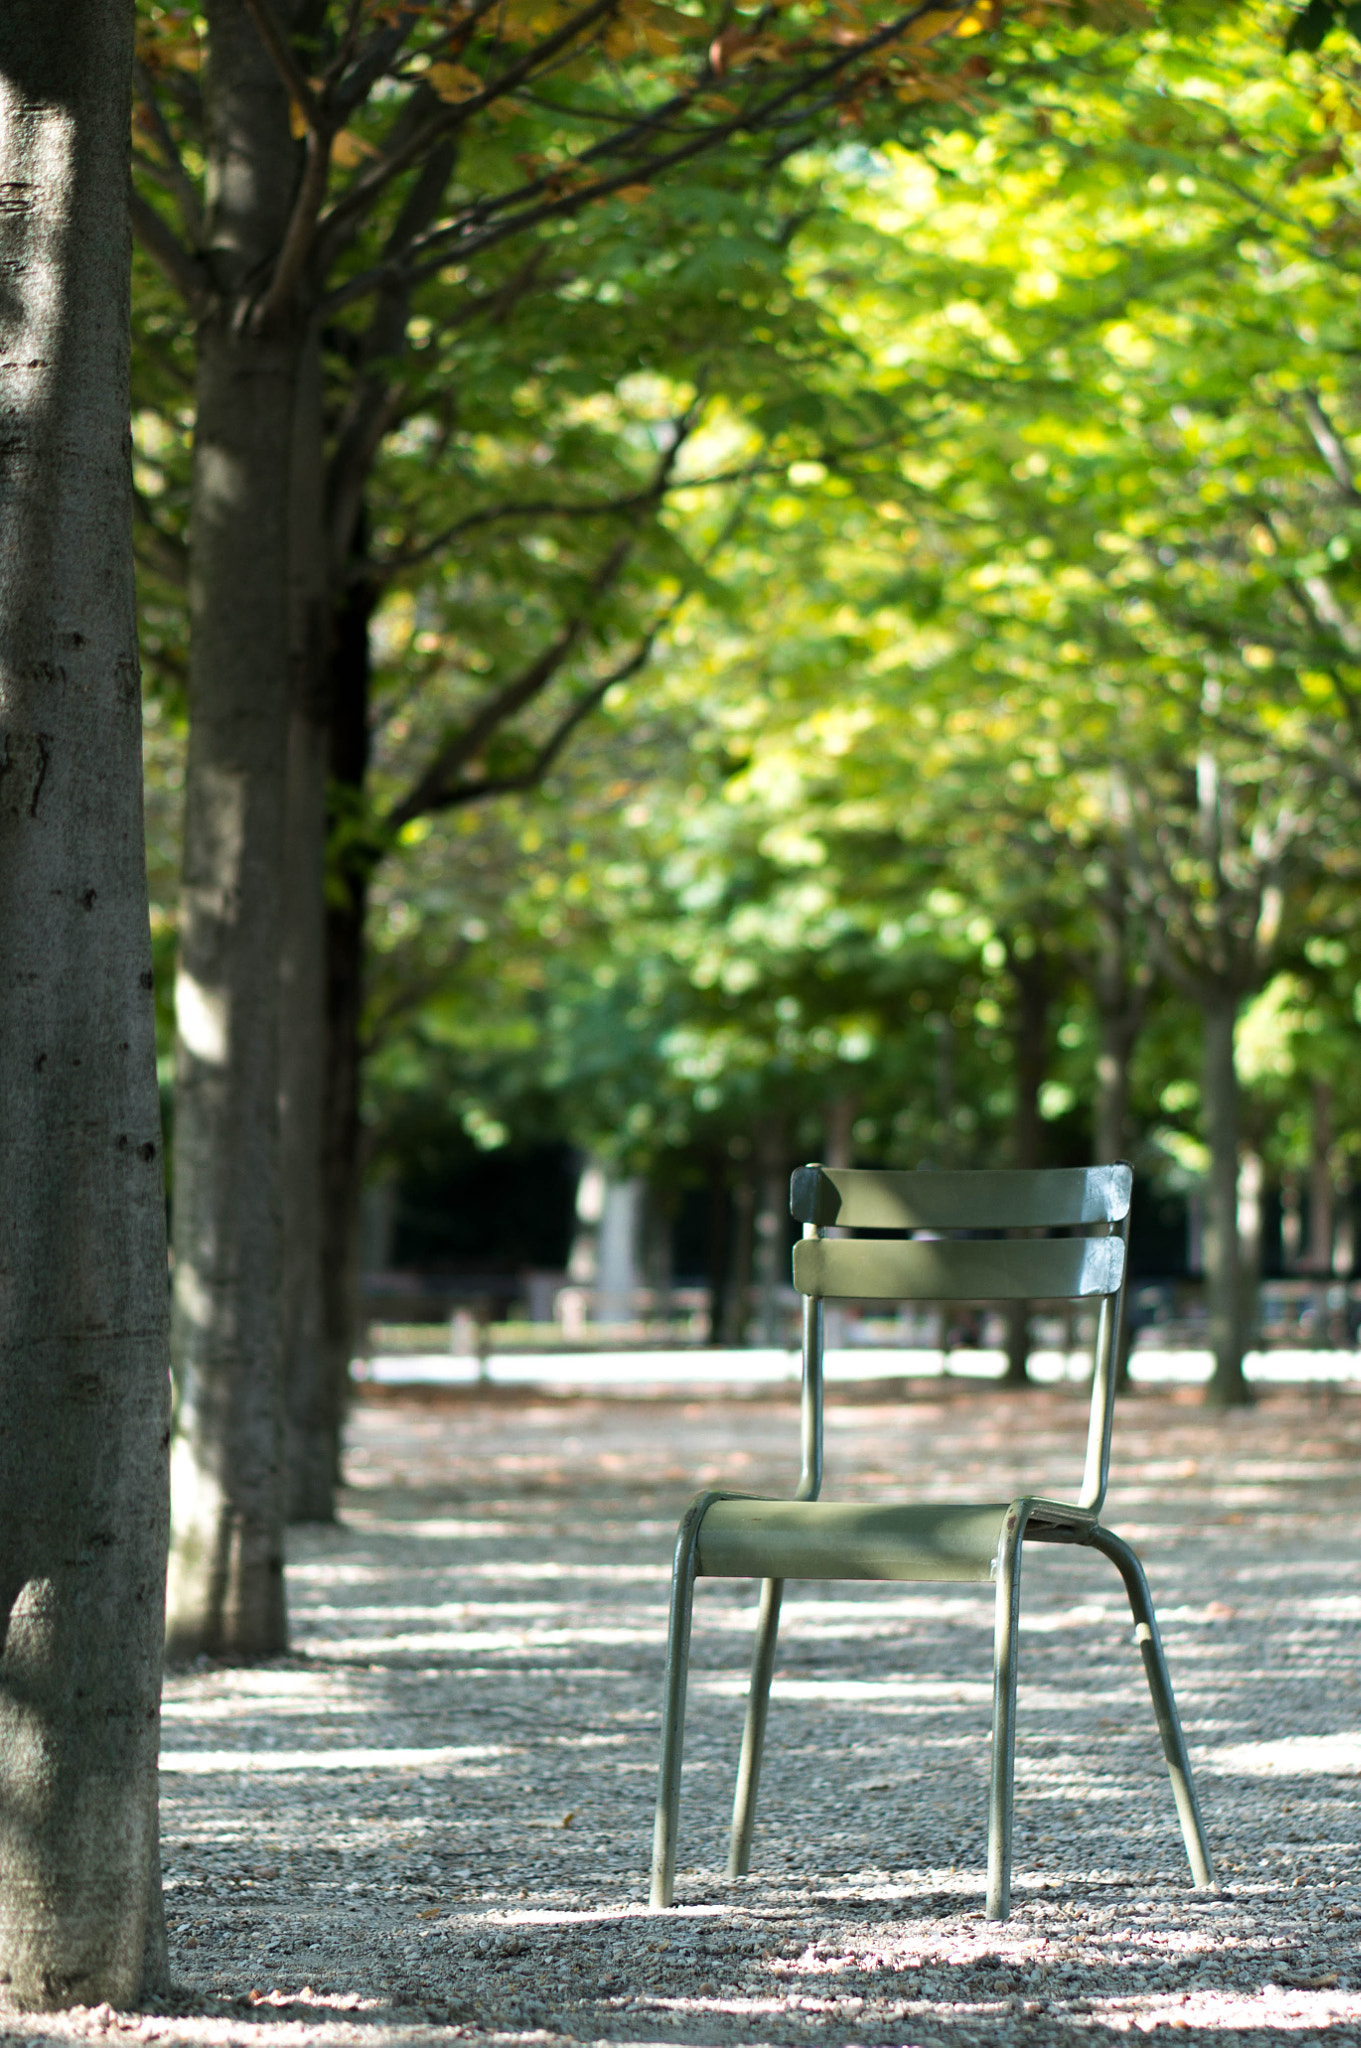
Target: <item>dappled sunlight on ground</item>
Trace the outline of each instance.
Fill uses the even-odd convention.
[[[120,2020],[107,2013],[21,2023],[34,2042],[117,2032],[172,2042],[480,2040],[967,2048],[971,2042],[1090,2043],[1163,2029],[1214,2044],[1361,2040],[1360,1600],[1361,1396],[1291,1389],[1228,1417],[1204,1411],[1182,1390],[1137,1391],[1122,1404],[1109,1520],[1143,1551],[1196,1764],[1222,1890],[1192,1892],[1119,1578],[1096,1556],[1035,1546],[1025,1554],[1014,1914],[1003,1927],[982,1920],[992,1598],[986,1587],[793,1585],[788,1589],[751,1879],[730,1885],[721,1874],[754,1601],[744,1586],[699,1586],[676,1913],[645,1909],[669,1556],[678,1509],[700,1484],[787,1493],[795,1470],[796,1412],[782,1389],[751,1398],[557,1399],[511,1390],[368,1394],[355,1413],[343,1525],[296,1532],[289,1581],[297,1655],[261,1669],[181,1672],[168,1684],[164,1763],[167,1900],[179,2009]],[[987,1497],[1070,1485],[1080,1467],[1085,1406],[1078,1388],[1015,1394],[935,1383],[839,1391],[828,1429],[828,1495]]]

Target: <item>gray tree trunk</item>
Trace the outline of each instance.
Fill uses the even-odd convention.
[[[208,241],[218,298],[200,328],[192,514],[190,715],[177,1010],[174,1326],[177,1408],[167,1645],[173,1655],[266,1656],[286,1649],[281,1298],[282,1250],[279,1119],[279,956],[290,685],[290,484],[300,341],[292,332],[254,333],[248,307],[281,240],[298,167],[287,100],[251,18],[237,0],[208,0],[211,59],[203,76],[210,153]]]
[[[140,714],[128,466],[129,246],[126,194],[133,11],[108,0],[10,0],[0,13],[0,264],[0,406],[5,460],[0,472],[0,1161],[0,1612],[0,1986],[7,2004],[131,2004],[165,1978],[156,1806],[169,1410],[164,1199],[141,806]]]
[[[854,1127],[858,1106],[858,1096],[848,1091],[843,1091],[829,1100],[823,1109],[824,1127],[822,1164],[834,1169],[851,1168],[854,1162]]]
[[[787,1249],[790,1174],[784,1118],[776,1116],[759,1120],[756,1137],[756,1201],[754,1221],[753,1275],[756,1286],[755,1341],[766,1348],[778,1345],[781,1340],[780,1290],[789,1281],[789,1265]]]
[[[295,413],[291,503],[292,638],[293,682],[289,730],[280,968],[280,1111],[283,1238],[282,1329],[285,1400],[285,1467],[288,1519],[294,1522],[333,1521],[335,1454],[328,1425],[331,1406],[323,1328],[323,1139],[326,1081],[326,932],[325,855],[327,830],[329,625],[325,571],[321,364],[316,343],[310,337],[300,367]]]
[[[1202,1101],[1204,1140],[1211,1155],[1205,1193],[1203,1240],[1204,1281],[1209,1343],[1214,1365],[1207,1398],[1220,1405],[1242,1404],[1250,1398],[1242,1367],[1245,1336],[1238,1211],[1240,1130],[1239,1093],[1234,1052],[1234,1034],[1239,1002],[1235,993],[1223,987],[1207,989],[1201,999],[1202,1031]]]
[[[1021,1169],[1037,1169],[1042,1157],[1042,1126],[1039,1100],[1049,1058],[1049,1021],[1051,997],[1049,963],[1039,951],[1025,956],[1011,952],[1008,963],[1015,986],[1013,1036],[1015,1071],[1015,1102],[1012,1137],[1014,1166]],[[1030,1384],[1027,1367],[1030,1348],[1030,1302],[1020,1301],[1008,1304],[1006,1317],[1004,1385],[1023,1386]]]
[[[721,1343],[729,1349],[747,1343],[756,1248],[755,1225],[757,1190],[753,1167],[749,1159],[743,1159],[733,1183],[731,1227],[729,1241],[730,1260],[720,1336]]]
[[[328,1487],[331,1516],[340,1473],[343,1425],[349,1398],[351,1366],[359,1336],[360,1194],[363,1163],[360,1088],[364,947],[370,855],[351,848],[347,859],[334,861],[325,912],[324,1073],[322,1132],[322,1348],[318,1436],[309,1455],[311,1485]],[[377,594],[355,554],[332,621],[329,646],[329,778],[333,802],[357,809],[363,797],[368,762],[371,671],[369,629]],[[320,1491],[313,1494],[318,1518],[325,1519]]]
[[[1312,1273],[1331,1274],[1334,1269],[1334,1198],[1332,1088],[1328,1081],[1320,1079],[1313,1082],[1311,1090],[1311,1142],[1309,1184],[1308,1247],[1300,1267]]]
[[[1112,1163],[1126,1156],[1130,1065],[1143,1024],[1148,1000],[1148,981],[1132,957],[1127,896],[1120,877],[1114,875],[1097,908],[1100,937],[1092,974],[1098,1029],[1093,1137],[1096,1163]]]

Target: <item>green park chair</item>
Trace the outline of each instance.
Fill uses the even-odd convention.
[[[673,1899],[689,1637],[696,1576],[763,1579],[732,1826],[729,1876],[742,1876],[748,1867],[783,1584],[791,1579],[995,1582],[994,1691],[988,1833],[987,1918],[1003,1921],[1009,1914],[1021,1541],[1087,1545],[1115,1563],[1127,1591],[1195,1885],[1212,1884],[1211,1861],[1147,1581],[1135,1551],[1098,1521],[1107,1486],[1132,1179],[1128,1165],[1042,1171],[902,1172],[830,1169],[814,1164],[793,1173],[790,1207],[804,1234],[794,1248],[793,1278],[803,1301],[802,1474],[794,1500],[772,1500],[710,1490],[695,1496],[680,1525],[675,1553],[652,1873],[652,1905],[666,1909]],[[823,1418],[823,1304],[828,1299],[946,1302],[1019,1301],[1086,1302],[1095,1309],[1091,1408],[1084,1479],[1076,1502],[1025,1494],[1009,1501],[880,1505],[821,1501]],[[830,1225],[875,1234],[827,1238]]]

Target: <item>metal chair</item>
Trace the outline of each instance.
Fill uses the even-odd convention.
[[[689,1638],[696,1575],[763,1579],[732,1824],[729,1876],[745,1875],[748,1864],[784,1579],[996,1582],[993,1700],[986,1917],[1003,1921],[1009,1914],[1021,1544],[1024,1540],[1084,1545],[1112,1560],[1125,1582],[1195,1885],[1212,1884],[1211,1860],[1148,1587],[1135,1551],[1098,1521],[1107,1486],[1132,1176],[1127,1165],[1048,1171],[972,1172],[834,1170],[813,1164],[792,1175],[791,1210],[804,1229],[793,1256],[794,1287],[803,1295],[802,1471],[796,1497],[786,1502],[706,1490],[695,1497],[680,1524],[675,1553],[651,1892],[653,1908],[667,1908],[673,1899]],[[1009,1501],[891,1506],[822,1502],[823,1304],[827,1299],[1089,1302],[1097,1309],[1085,1478],[1074,1503],[1027,1494]],[[911,1237],[915,1232],[1026,1232],[1026,1236]],[[901,1235],[825,1238],[829,1225]]]

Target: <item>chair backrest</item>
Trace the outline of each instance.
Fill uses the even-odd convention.
[[[959,1229],[1056,1228],[1119,1222],[1129,1214],[1133,1173],[1128,1165],[1120,1163],[1107,1166],[1029,1171],[926,1171],[906,1172],[834,1169],[815,1164],[796,1169],[791,1179],[791,1215],[803,1224],[881,1229]]]
[[[1086,1168],[1030,1171],[886,1172],[806,1166],[795,1171],[791,1185],[791,1212],[804,1226],[803,1240],[794,1246],[793,1284],[804,1297],[804,1497],[813,1497],[821,1484],[822,1304],[826,1299],[949,1301],[1047,1300],[1092,1301],[1098,1308],[1087,1459],[1079,1505],[1098,1510],[1106,1492],[1117,1345],[1123,1307],[1132,1171],[1120,1163]],[[1023,1238],[988,1235],[825,1239],[821,1232],[830,1227],[876,1232],[1025,1232]]]

